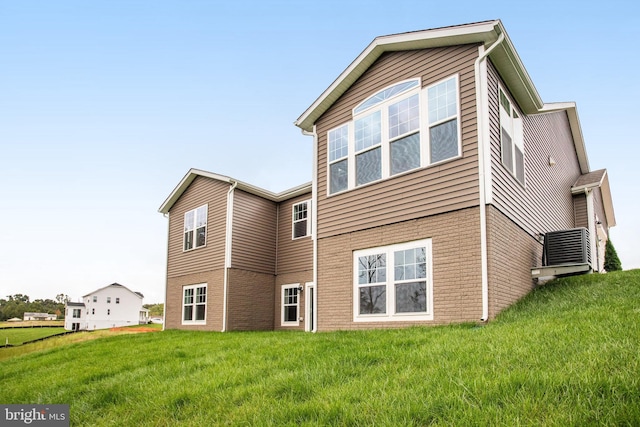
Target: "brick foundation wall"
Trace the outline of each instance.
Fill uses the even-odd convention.
[[[325,238],[318,240],[318,330],[323,331],[343,329],[361,329],[410,326],[420,324],[442,324],[454,322],[478,321],[482,315],[480,237],[479,208],[469,208],[452,212]],[[434,317],[432,321],[382,322],[353,323],[353,251],[418,240],[432,238]]]
[[[304,271],[283,274],[279,274],[276,279],[274,294],[275,299],[274,302],[275,309],[274,314],[274,330],[305,330],[305,323],[306,319],[303,319],[298,326],[281,326],[282,316],[282,285],[300,284],[304,287],[306,282],[311,282],[313,279],[313,270],[308,270]],[[304,292],[298,294],[299,317],[305,318],[305,305],[306,301]]]
[[[542,243],[519,227],[496,208],[492,206],[487,206],[487,240],[488,262],[489,296],[489,311],[490,319],[495,317],[499,312],[512,304],[527,294],[535,287],[535,283],[531,276],[531,268],[541,265],[542,253]]]
[[[222,327],[223,299],[223,291],[224,269],[220,269],[211,271],[185,275],[176,277],[170,277],[167,282],[166,295],[166,302],[165,329],[177,329],[221,331]],[[207,283],[207,295],[206,324],[202,325],[181,325],[182,315],[183,286],[193,285],[203,283]]]
[[[273,330],[274,326],[273,320],[274,304],[274,285],[275,279],[274,275],[254,272],[238,269],[229,269],[228,276],[228,282],[227,331]]]

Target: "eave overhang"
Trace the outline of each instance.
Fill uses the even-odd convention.
[[[192,168],[183,178],[160,207],[158,211],[164,214],[168,214],[170,210],[176,202],[193,181],[199,176],[204,177],[226,183],[230,185],[236,184],[236,188],[266,199],[275,202],[279,202],[311,192],[311,183],[306,183],[292,188],[279,193],[275,193],[230,177]]]
[[[524,112],[528,114],[537,113],[544,105],[520,59],[500,20],[494,20],[470,24],[377,37],[337,78],[293,124],[310,133],[315,123],[348,88],[385,52],[401,51],[452,46],[466,44],[481,44],[487,47],[495,42],[500,34],[504,34],[504,41],[492,51],[489,56],[511,92]]]
[[[607,226],[610,228],[616,226],[616,220],[612,200],[611,192],[608,178],[608,174],[606,169],[598,170],[588,174],[596,179],[589,179],[585,180],[581,176],[571,189],[572,194],[577,195],[596,188],[600,188],[605,216],[606,216]],[[580,183],[580,181],[585,181],[584,183]]]

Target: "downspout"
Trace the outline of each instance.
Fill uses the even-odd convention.
[[[317,272],[318,271],[317,264],[317,258],[318,251],[317,246],[317,209],[318,201],[317,164],[318,140],[316,129],[316,125],[314,125],[312,133],[304,130],[302,130],[302,134],[306,136],[313,136],[313,153],[312,160],[313,164],[312,169],[312,204],[311,208],[312,220],[312,227],[311,234],[313,249],[313,274],[312,279],[316,290],[315,295],[316,305],[317,303],[318,295]],[[314,324],[317,331],[318,319],[317,310],[314,310],[315,319],[314,320]]]
[[[588,223],[589,237],[589,242],[591,254],[591,271],[597,271],[597,268],[593,269],[595,264],[598,268],[599,266],[597,258],[597,249],[596,244],[597,234],[595,222],[593,191],[591,188],[585,188],[584,192],[585,192],[587,208]],[[594,264],[594,256],[596,260]]]
[[[476,86],[476,97],[478,117],[477,123],[478,129],[478,156],[479,178],[480,229],[481,249],[481,282],[482,304],[482,314],[481,321],[486,322],[489,316],[488,262],[487,243],[487,229],[486,208],[487,192],[485,180],[486,178],[485,151],[485,136],[485,129],[489,130],[487,116],[483,96],[483,92],[484,80],[481,79],[481,64],[492,51],[504,41],[504,33],[500,33],[497,40],[477,58],[474,64]]]
[[[163,322],[162,329],[164,332],[166,325],[167,298],[168,278],[168,270],[169,250],[167,250],[166,258],[165,279],[165,292],[164,301],[163,318]],[[170,231],[170,213],[162,214],[167,219],[167,241],[169,243]]]
[[[237,185],[237,181],[229,180],[232,184],[227,194],[226,230],[225,237],[225,255],[224,268],[223,291],[223,311],[222,328],[221,332],[226,332],[227,328],[227,313],[228,291],[228,270],[231,265],[232,233],[233,211],[233,192]]]

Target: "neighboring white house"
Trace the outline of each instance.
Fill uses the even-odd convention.
[[[148,310],[143,307],[143,295],[138,292],[134,292],[119,283],[114,283],[83,296],[81,303],[67,302],[65,310],[65,330],[92,330],[135,325],[148,323],[149,319]]]
[[[24,321],[33,320],[57,320],[57,315],[55,314],[44,313],[30,312],[25,312],[24,315]]]

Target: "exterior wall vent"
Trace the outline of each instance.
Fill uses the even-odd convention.
[[[552,232],[545,234],[543,250],[543,266],[552,266],[570,264],[587,264],[591,267],[591,249],[589,241],[589,231],[585,228],[576,228]]]

